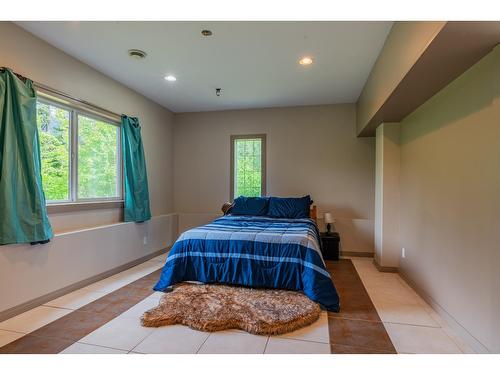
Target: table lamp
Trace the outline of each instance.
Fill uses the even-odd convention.
[[[326,225],[327,231],[327,235],[331,235],[332,234],[331,229],[331,224],[335,222],[335,221],[333,218],[331,213],[327,212],[328,213],[324,213],[324,221]]]

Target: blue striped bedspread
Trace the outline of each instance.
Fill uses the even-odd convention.
[[[301,291],[312,300],[320,304],[327,309],[336,313],[339,309],[339,298],[329,273],[326,269],[321,253],[319,235],[316,223],[310,219],[277,219],[259,216],[237,216],[229,215],[217,219],[210,223],[184,232],[174,244],[168,256],[159,281],[153,289],[161,292],[182,281],[197,281],[205,283],[223,283],[258,288],[275,288]]]

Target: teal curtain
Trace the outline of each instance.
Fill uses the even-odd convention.
[[[122,152],[124,172],[124,185],[125,201],[124,220],[128,221],[141,222],[151,219],[148,187],[148,183],[145,158],[143,145],[141,137],[141,129],[138,118],[122,115]]]
[[[0,244],[23,243],[44,243],[53,237],[52,229],[47,216],[45,200],[42,186],[40,152],[39,140],[36,119],[36,93],[30,80],[23,81],[9,69],[1,67],[0,72]]]

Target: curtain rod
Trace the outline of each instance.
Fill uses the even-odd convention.
[[[121,115],[101,107],[89,102],[82,99],[76,98],[70,95],[57,90],[35,81],[33,81],[35,88],[40,89],[47,92],[52,93],[82,104],[93,108],[101,112],[104,112],[117,118],[121,118]]]
[[[82,104],[93,108],[99,111],[104,112],[117,118],[121,118],[121,115],[101,107],[89,102],[82,99],[76,98],[70,95],[30,79],[35,87],[36,88],[52,93]],[[29,78],[23,76],[23,75],[13,72],[14,74],[24,82]],[[5,69],[4,67],[0,67],[0,71],[4,71]]]

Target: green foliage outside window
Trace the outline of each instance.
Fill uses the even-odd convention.
[[[78,147],[77,164],[78,178],[77,195],[79,199],[104,198],[116,197],[120,195],[117,179],[119,175],[118,154],[118,147],[119,127],[78,114]],[[70,200],[70,145],[71,111],[38,100],[37,105],[37,123],[39,132],[43,189],[47,201],[65,201]]]
[[[235,198],[242,195],[252,197],[261,196],[262,176],[261,154],[262,150],[262,143],[261,139],[235,139]]]
[[[70,115],[69,111],[40,102],[37,102],[37,122],[40,140],[40,145],[42,177],[42,182],[46,200],[52,201],[59,200],[69,200],[69,137]]]
[[[78,198],[104,198],[115,197],[119,195],[117,191],[117,169],[118,127],[80,115],[78,121]]]

